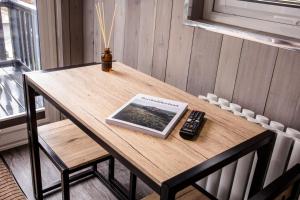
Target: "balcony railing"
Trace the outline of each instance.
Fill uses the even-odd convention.
[[[1,18],[0,25],[0,35],[3,35],[5,37],[0,38],[0,59],[5,60],[9,59],[8,57],[19,60],[31,70],[36,70],[40,69],[39,46],[38,32],[37,19],[37,12],[35,6],[18,0],[1,0],[0,3]],[[7,48],[6,45],[11,45],[11,49]],[[7,52],[11,50],[13,52]],[[6,54],[11,53],[8,55]]]
[[[23,123],[25,112],[22,78],[22,73],[27,71],[40,70],[40,59],[37,17],[37,11],[35,5],[18,0],[0,0],[0,129],[18,124]],[[43,101],[40,97],[36,107],[40,109],[43,107]]]

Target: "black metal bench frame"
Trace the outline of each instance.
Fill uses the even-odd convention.
[[[113,193],[120,199],[128,199],[129,193],[115,177],[115,172],[114,174],[115,166],[115,162],[114,158],[110,155],[96,160],[91,161],[77,167],[70,169],[65,164],[51,148],[43,139],[42,137],[38,136],[38,142],[40,148],[53,163],[60,172],[61,174],[61,180],[53,183],[53,184],[47,187],[42,189],[43,198],[55,192],[62,191],[63,199],[66,200],[70,199],[70,185],[76,184],[86,180],[90,178],[96,177]],[[97,164],[105,161],[108,161],[108,178],[105,178],[97,169]],[[75,172],[81,171],[78,173]],[[77,174],[72,175],[73,173]]]

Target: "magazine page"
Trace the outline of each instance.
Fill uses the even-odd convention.
[[[137,95],[107,119],[107,123],[110,123],[123,126],[149,134],[164,138],[165,138],[172,129],[178,120],[183,114],[187,107],[186,103],[155,97],[141,94]]]

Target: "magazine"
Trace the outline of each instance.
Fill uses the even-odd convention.
[[[155,136],[163,138],[166,138],[175,126],[185,112],[187,108],[188,104],[186,103],[146,95],[142,94],[138,94],[129,101],[109,117],[106,120],[107,123],[121,126]]]

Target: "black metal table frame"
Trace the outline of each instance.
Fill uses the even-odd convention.
[[[24,76],[24,90],[27,115],[27,120],[28,138],[30,151],[32,178],[35,199],[43,199],[39,150],[37,126],[37,120],[35,106],[35,95],[41,95],[61,112],[69,119],[113,156],[113,157],[117,159],[126,167],[130,170],[130,185],[128,199],[135,199],[136,185],[136,177],[138,177],[157,193],[160,194],[160,199],[164,200],[175,199],[175,194],[179,191],[214,172],[244,156],[251,152],[256,151],[257,153],[258,159],[251,186],[249,196],[252,196],[262,189],[276,138],[276,134],[270,131],[266,131],[230,149],[172,178],[164,182],[160,185],[158,184],[137,167],[126,159],[113,148],[106,143],[95,134],[66,110],[45,93],[28,80],[26,74]],[[52,71],[66,70],[67,69],[87,66],[95,63],[90,64],[71,66],[41,71],[41,73],[46,73]],[[113,191],[117,197],[119,196]],[[213,197],[208,194],[211,199]]]

